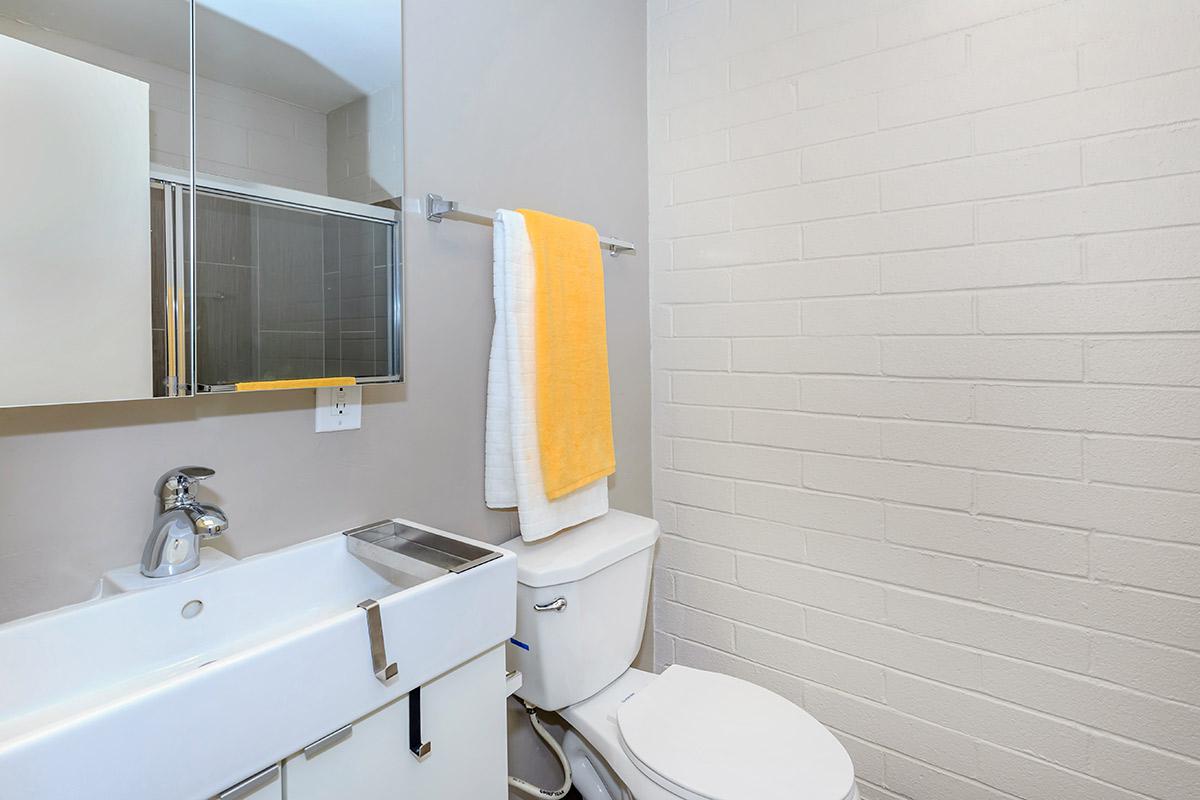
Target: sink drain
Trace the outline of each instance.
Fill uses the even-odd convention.
[[[183,605],[180,613],[183,618],[190,619],[195,617],[200,614],[204,607],[203,601],[197,600],[192,600]]]

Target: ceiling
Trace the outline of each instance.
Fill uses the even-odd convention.
[[[401,80],[401,0],[197,0],[197,71],[202,77],[259,92],[324,113]],[[187,1],[177,0],[0,0],[0,15],[181,70],[187,70]]]

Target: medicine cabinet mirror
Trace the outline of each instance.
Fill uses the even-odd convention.
[[[293,385],[324,377],[363,383],[400,381],[403,374],[402,255],[403,127],[401,0],[350,0],[325,4],[270,0],[158,0],[0,0],[0,126],[0,363],[0,406],[166,397]]]
[[[352,378],[359,382],[395,381],[401,377],[400,217],[397,206],[403,185],[403,151],[400,0],[341,0],[335,3],[297,3],[292,0],[196,0],[196,181],[197,185],[196,362],[198,391],[221,391],[268,382],[325,378]]]
[[[165,160],[186,165],[190,157],[189,64],[189,8],[186,0],[123,0],[116,4],[83,0],[0,0],[0,406],[147,398],[166,392],[154,382],[154,364],[165,355],[165,294],[152,292],[152,249],[162,243],[162,228],[154,228],[150,183],[151,164]]]

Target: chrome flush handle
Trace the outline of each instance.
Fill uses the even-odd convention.
[[[568,605],[566,598],[560,596],[549,602],[541,604],[536,604],[533,606],[534,610],[539,612],[550,611],[563,611]]]

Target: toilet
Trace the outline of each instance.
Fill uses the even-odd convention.
[[[509,669],[523,673],[519,698],[538,709],[557,712],[570,726],[562,746],[572,768],[574,785],[585,800],[856,800],[853,765],[845,749],[824,726],[792,702],[755,684],[723,674],[673,665],[659,675],[631,668],[642,640],[654,549],[661,530],[654,520],[611,509],[606,515],[539,542],[527,543],[517,537],[502,546],[517,556],[518,578],[516,632],[507,648]]]

